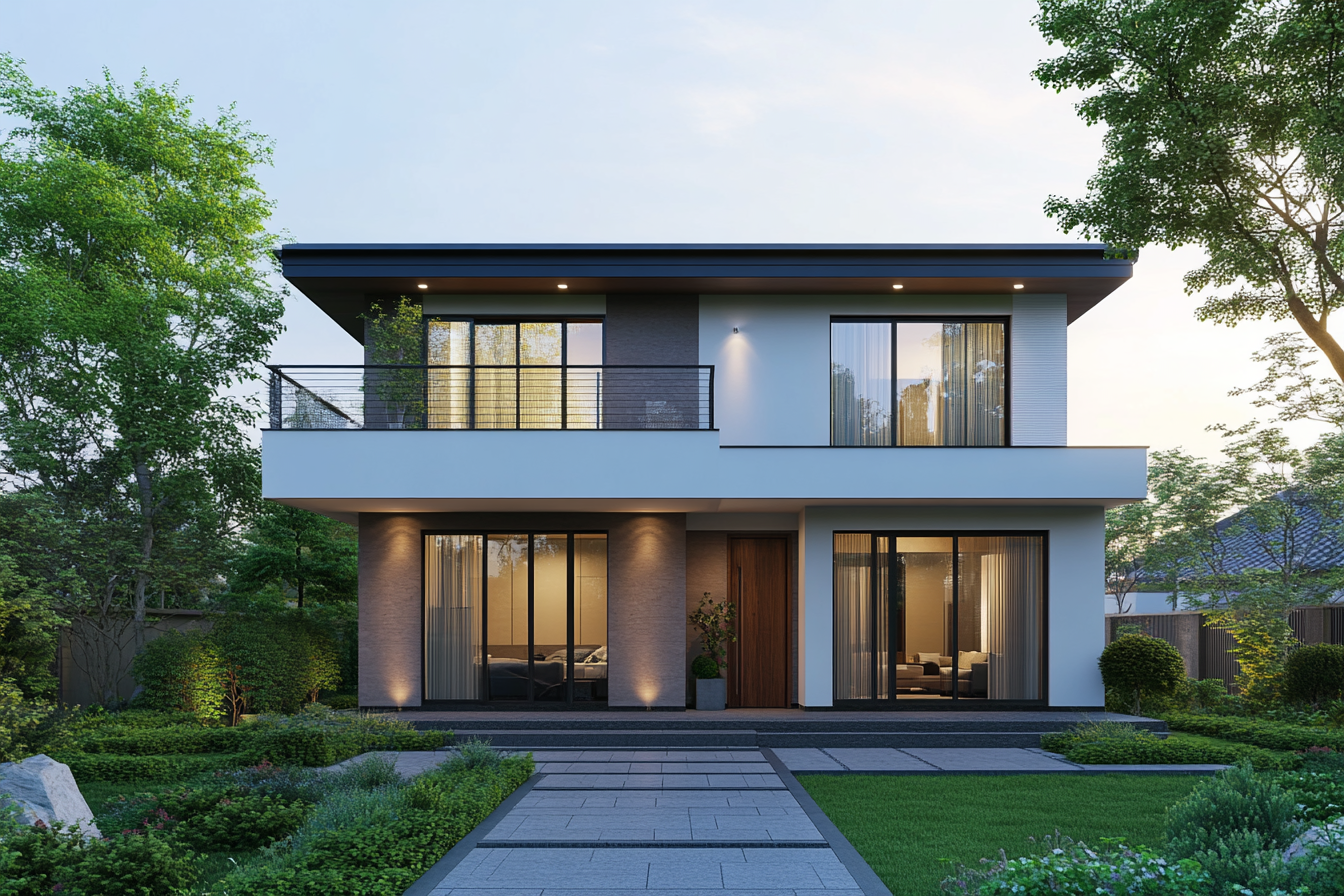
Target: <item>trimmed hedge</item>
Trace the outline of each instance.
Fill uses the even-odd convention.
[[[1273,750],[1300,752],[1312,747],[1327,747],[1344,752],[1344,730],[1308,727],[1241,717],[1183,714],[1172,714],[1167,717],[1168,726],[1173,730],[1211,736]]]
[[[1145,738],[1127,738],[1106,740],[1080,744],[1069,750],[1065,755],[1069,761],[1081,764],[1131,764],[1142,765],[1165,764],[1234,764],[1243,759],[1250,761],[1253,767],[1259,770],[1289,770],[1297,767],[1301,760],[1292,753],[1276,752],[1247,745],[1231,745],[1227,746]]]
[[[144,780],[182,779],[212,770],[240,768],[252,763],[247,756],[238,754],[131,755],[72,753],[53,754],[52,758],[69,766],[76,781],[132,782]]]
[[[129,733],[106,736],[95,735],[80,742],[78,746],[84,752],[141,756],[161,754],[232,753],[243,751],[254,734],[248,727],[226,728],[209,728],[180,725],[155,729],[136,729]]]
[[[328,766],[361,754],[369,750],[434,750],[444,745],[446,733],[439,731],[396,731],[379,738],[380,743],[370,743],[368,738],[355,731],[309,727],[263,729],[256,732],[244,752],[254,763],[266,760],[279,765],[297,764],[307,766]]]
[[[310,840],[302,839],[303,829],[296,836],[304,845],[300,851],[286,853],[282,843],[219,883],[212,892],[232,896],[328,896],[334,892],[354,896],[399,896],[530,776],[534,767],[530,756],[509,757],[493,767],[449,769],[426,773],[412,785],[417,790],[384,824],[366,824],[321,831]]]
[[[1344,696],[1344,644],[1313,644],[1299,647],[1288,655],[1284,668],[1283,694],[1290,700],[1321,705]]]

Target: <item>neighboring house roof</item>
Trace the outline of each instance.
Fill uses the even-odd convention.
[[[1026,294],[1067,294],[1069,323],[1083,314],[1132,276],[1133,260],[1109,258],[1104,244],[301,244],[289,244],[276,251],[285,278],[362,343],[363,329],[359,315],[367,310],[369,296],[444,294],[555,294],[558,282],[566,282],[568,295],[622,293],[717,294],[889,294],[895,282],[903,284],[903,294],[1021,294],[1013,285],[1021,283]]]
[[[1297,505],[1296,511],[1303,520],[1294,533],[1297,554],[1296,563],[1300,568],[1313,571],[1325,570],[1344,565],[1344,544],[1341,540],[1337,522],[1324,522],[1319,511],[1313,506],[1304,502]],[[1254,522],[1246,519],[1242,511],[1219,522],[1215,528],[1221,533],[1237,526],[1244,527],[1242,532],[1227,536],[1226,544],[1229,550],[1227,565],[1229,572],[1237,573],[1250,569],[1272,568],[1271,559],[1261,544],[1265,537],[1258,532]],[[1275,495],[1274,500],[1288,500],[1293,493],[1286,491]]]

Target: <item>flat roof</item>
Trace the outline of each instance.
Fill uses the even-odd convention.
[[[373,298],[454,294],[558,294],[557,283],[567,283],[566,295],[657,294],[892,294],[892,283],[903,283],[902,295],[959,294],[1066,294],[1071,323],[1132,277],[1134,260],[1109,257],[1105,244],[339,244],[294,243],[275,250],[285,278],[361,343],[364,331],[359,318]]]

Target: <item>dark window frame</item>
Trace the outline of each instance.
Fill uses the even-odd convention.
[[[837,323],[885,323],[891,327],[891,369],[889,405],[892,416],[892,446],[857,445],[837,445],[831,442],[830,447],[840,448],[915,449],[942,448],[1004,448],[1013,446],[1011,397],[1012,387],[1011,340],[1011,315],[901,315],[831,315],[828,324],[828,378],[834,375],[834,343],[832,327]],[[1004,328],[1003,368],[1004,394],[1003,398],[1004,440],[1002,445],[992,446],[948,445],[896,445],[897,412],[896,389],[897,345],[895,327],[901,323],[943,324],[948,323],[1001,323]],[[833,402],[829,409],[828,429],[833,433],[835,407]],[[828,395],[833,393],[828,386]]]
[[[1025,529],[837,529],[831,532],[832,581],[832,703],[836,708],[902,710],[956,709],[969,711],[991,709],[1038,709],[1049,705],[1050,637],[1050,530]],[[959,686],[954,683],[949,700],[901,699],[897,695],[893,636],[896,630],[895,612],[888,612],[888,697],[877,698],[878,664],[875,627],[872,634],[873,652],[871,678],[872,698],[845,699],[835,698],[836,667],[839,657],[835,650],[834,632],[835,606],[835,535],[869,535],[870,582],[877,582],[877,537],[893,538],[911,537],[953,538],[952,651],[954,664],[959,643],[960,558],[956,539],[964,537],[991,537],[1036,536],[1041,538],[1042,587],[1041,604],[1041,697],[1034,700],[996,700],[977,698],[959,702]],[[870,589],[870,617],[876,626],[877,588],[873,585]],[[894,576],[888,574],[886,599],[890,608]]]
[[[421,705],[458,703],[481,704],[496,703],[509,706],[532,705],[540,701],[535,701],[534,658],[535,646],[534,627],[533,548],[535,535],[564,534],[568,540],[567,557],[566,615],[567,639],[566,684],[563,705],[574,705],[574,649],[575,555],[576,535],[603,535],[610,548],[610,531],[606,529],[561,528],[540,528],[532,526],[523,526],[513,531],[474,528],[420,529],[420,599]],[[478,700],[432,700],[427,697],[427,649],[425,633],[427,608],[426,589],[426,539],[435,536],[479,536],[483,538],[481,578],[481,645],[484,656],[488,646],[489,621],[488,600],[488,540],[491,535],[526,535],[528,542],[528,664],[529,681],[526,700],[492,700],[490,694],[488,661],[482,661],[480,692],[483,696]],[[608,588],[607,612],[608,618],[608,648],[610,648],[610,593]],[[610,687],[610,665],[608,661],[608,687]],[[608,554],[608,575],[610,571],[610,554]]]

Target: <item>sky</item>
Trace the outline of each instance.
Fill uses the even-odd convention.
[[[1102,129],[1085,127],[1072,110],[1078,97],[1046,90],[1029,77],[1036,63],[1055,54],[1031,24],[1036,4],[1019,0],[905,0],[657,2],[574,0],[350,3],[236,0],[227,4],[0,0],[0,49],[23,59],[35,82],[57,89],[99,78],[104,67],[119,81],[177,81],[204,116],[230,104],[275,144],[274,166],[260,177],[276,208],[271,228],[290,242],[1073,242],[1041,210],[1047,195],[1081,196],[1101,154]],[[1204,427],[1267,416],[1227,390],[1258,381],[1263,370],[1249,358],[1265,337],[1292,325],[1268,322],[1225,328],[1194,320],[1199,299],[1185,294],[1180,276],[1201,260],[1197,249],[1145,249],[1132,280],[1069,328],[1069,444],[1178,447],[1215,458],[1221,439]],[[358,344],[296,292],[271,358],[275,363],[359,363]],[[1289,431],[1305,445],[1318,431],[1300,423]]]

